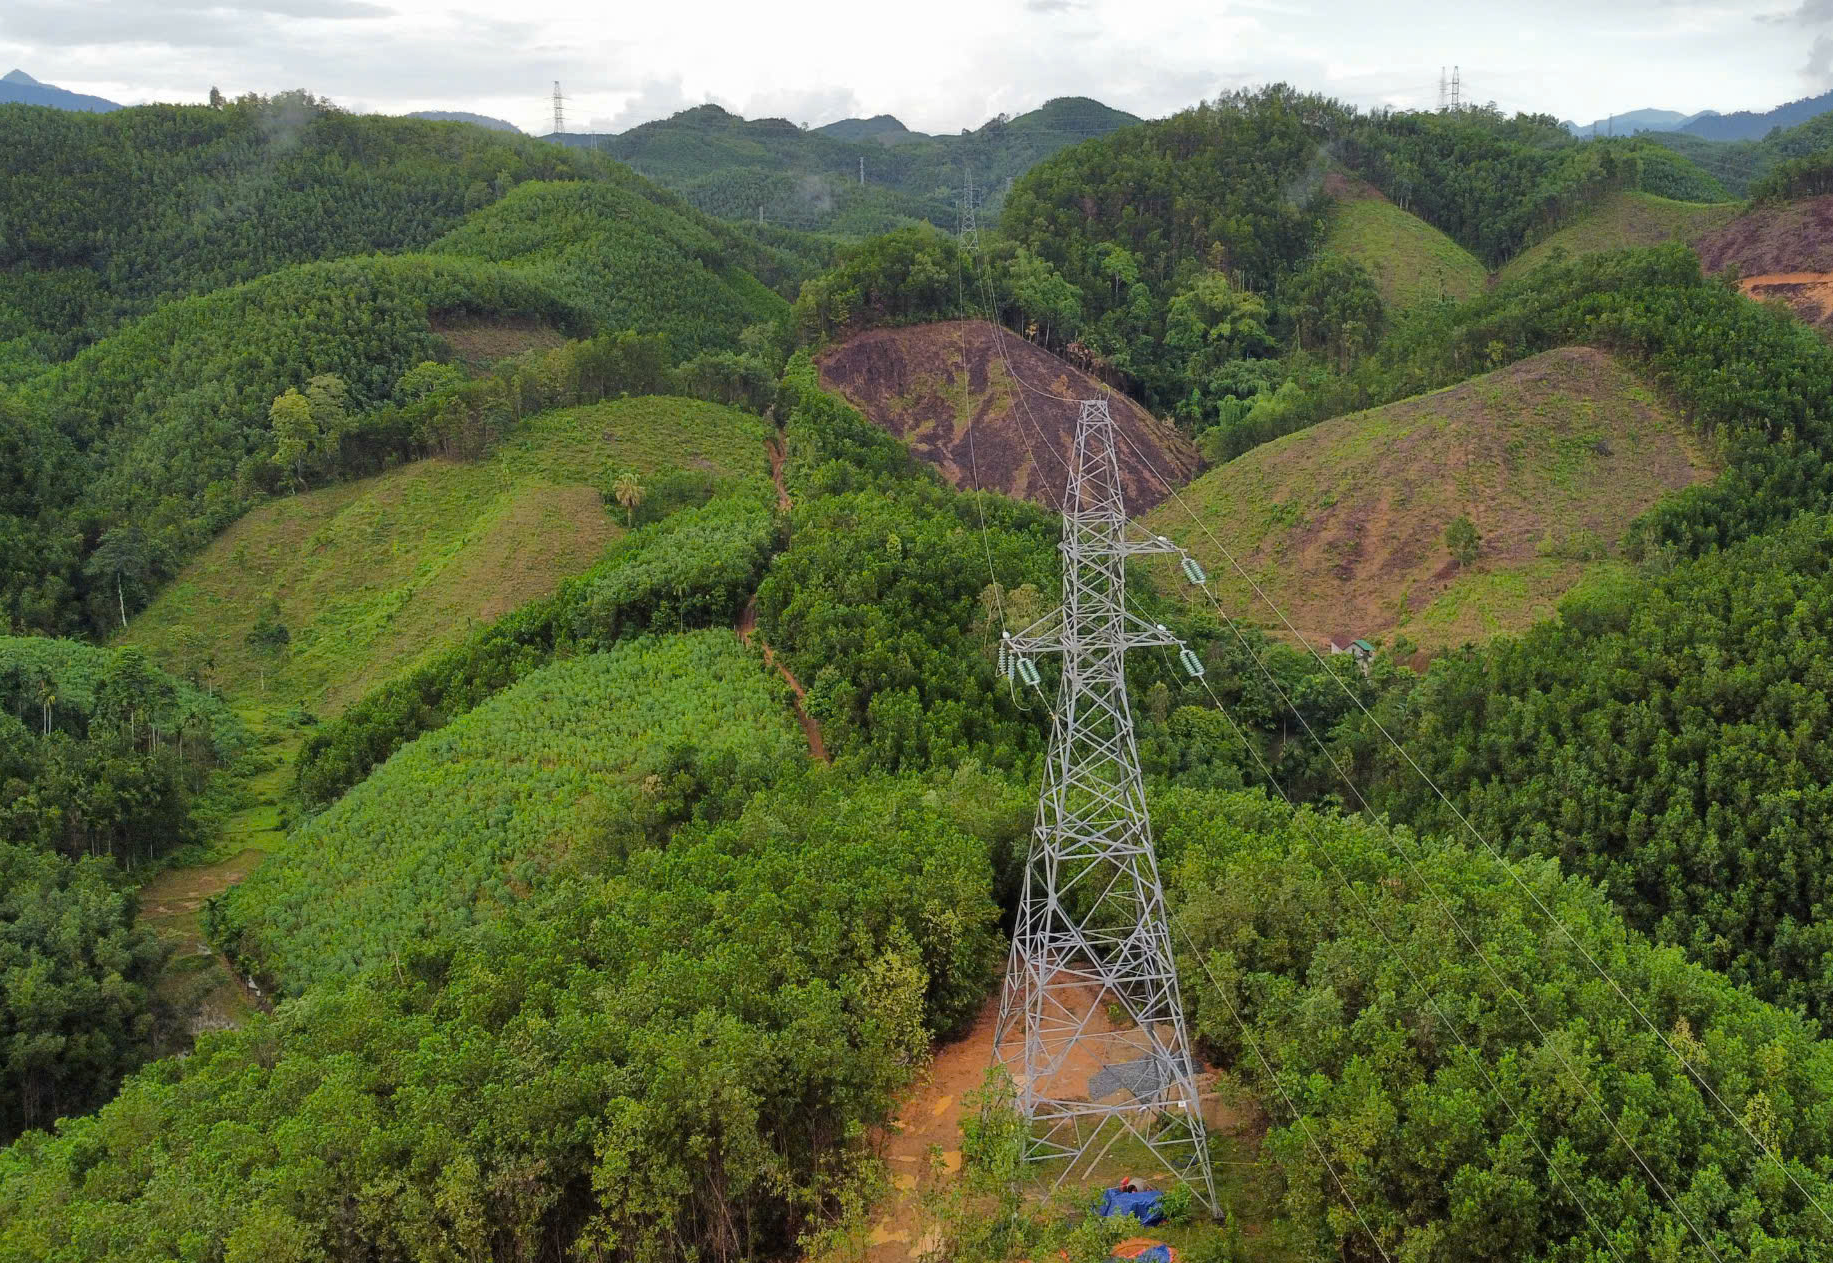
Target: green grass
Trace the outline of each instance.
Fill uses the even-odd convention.
[[[1323,250],[1350,256],[1371,272],[1387,306],[1398,309],[1444,298],[1463,301],[1482,291],[1488,272],[1477,258],[1436,228],[1381,197],[1341,197],[1332,208]]]
[[[1655,245],[1673,241],[1691,242],[1723,226],[1742,211],[1741,203],[1693,203],[1677,201],[1642,192],[1624,192],[1612,195],[1584,217],[1524,250],[1500,270],[1499,278],[1505,281],[1517,278],[1545,262],[1627,247]]]
[[[327,715],[426,654],[455,642],[470,627],[553,590],[562,579],[585,570],[622,531],[595,488],[623,467],[649,473],[674,466],[726,474],[766,474],[768,426],[751,415],[700,401],[651,397],[558,411],[529,419],[489,457],[474,464],[428,459],[373,477],[273,501],[243,517],[194,560],[121,635],[174,668],[210,663],[207,677],[233,699],[268,708],[296,705]],[[277,661],[255,652],[245,638],[273,602],[292,642]]]
[[[1712,474],[1681,422],[1664,414],[1648,388],[1608,356],[1584,347],[1550,352],[1454,387],[1332,421],[1266,444],[1205,474],[1182,492],[1186,502],[1314,645],[1342,635],[1379,639],[1399,631],[1422,648],[1435,649],[1520,630],[1549,615],[1573,585],[1603,577],[1630,522],[1668,493]],[[1148,514],[1147,525],[1187,545],[1210,573],[1226,610],[1283,632],[1272,613],[1177,503]],[[1444,529],[1460,514],[1469,516],[1484,540],[1476,562],[1456,567],[1444,545]]]

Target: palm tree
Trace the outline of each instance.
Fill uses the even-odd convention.
[[[634,473],[626,472],[619,475],[613,486],[613,495],[616,502],[626,510],[627,527],[633,526],[634,509],[643,503],[646,493]]]

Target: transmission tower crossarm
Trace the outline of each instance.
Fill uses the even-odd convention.
[[[1060,607],[1018,632],[1006,634],[1005,641],[1010,652],[1026,656],[1070,652],[1096,640],[1117,648],[1182,647],[1183,642],[1161,624],[1149,623],[1128,611],[1120,612],[1117,626],[1099,638],[1071,639],[1066,635],[1064,612]]]

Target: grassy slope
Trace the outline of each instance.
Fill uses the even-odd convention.
[[[1488,272],[1479,260],[1438,229],[1397,206],[1360,181],[1334,174],[1329,187],[1335,197],[1322,250],[1345,255],[1364,265],[1375,278],[1385,303],[1391,308],[1403,308],[1442,297],[1462,301],[1482,291]]]
[[[724,628],[624,643],[614,650],[554,664],[404,749],[295,837],[289,854],[269,860],[232,891],[227,909],[230,925],[246,927],[238,948],[293,990],[423,946],[440,933],[479,920],[494,907],[524,894],[571,853],[606,845],[604,820],[628,818],[670,760],[690,748],[701,761],[736,760],[722,775],[735,779],[803,761],[803,739],[782,696],[786,688],[753,651]]]
[[[1501,269],[1499,279],[1511,280],[1560,255],[1571,257],[1620,248],[1661,244],[1670,241],[1691,242],[1724,226],[1740,213],[1740,203],[1687,203],[1638,192],[1623,192],[1612,195],[1589,214],[1525,250]]]
[[[1397,630],[1427,649],[1520,629],[1550,614],[1559,598],[1583,580],[1620,562],[1577,559],[1582,530],[1613,548],[1632,519],[1667,492],[1710,475],[1677,421],[1663,415],[1651,394],[1606,354],[1581,347],[1547,353],[1443,391],[1330,421],[1258,448],[1196,480],[1183,496],[1314,645],[1333,635],[1381,637]],[[1190,547],[1214,577],[1226,608],[1260,624],[1272,618],[1182,509],[1173,504],[1157,508],[1146,523]],[[1444,528],[1460,513],[1469,515],[1484,538],[1478,562],[1460,572],[1443,546]]]
[[[201,634],[216,665],[215,681],[234,699],[298,702],[321,713],[334,711],[425,653],[455,641],[474,620],[494,618],[589,566],[619,529],[592,487],[615,469],[709,468],[722,473],[764,473],[766,426],[754,417],[709,403],[646,397],[557,412],[530,419],[489,458],[474,465],[429,459],[371,478],[271,502],[241,519],[200,554],[122,636],[176,665],[184,659],[179,629]],[[278,668],[271,668],[244,640],[272,597],[293,640]]]

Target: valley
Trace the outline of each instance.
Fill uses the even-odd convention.
[[[1153,120],[1071,96],[955,134],[918,134],[888,115],[808,128],[703,103],[608,136],[350,113],[306,92],[74,113],[0,106],[0,611],[0,1260],[552,1259],[1099,1263],[1142,1234],[1191,1262],[1414,1259],[1811,1260],[1833,1251],[1833,939],[1817,912],[1833,894],[1833,709],[1833,265],[1816,118],[1753,142],[1575,137],[1550,114],[1372,109],[1280,84],[1230,92]],[[1075,1005],[1078,1035],[1173,1047],[1162,1063],[1076,1048],[998,1072],[994,1020],[1005,987]],[[1078,1109],[1150,1121],[1100,1134],[1054,1190],[1023,1157],[1040,1135],[1022,1112],[1062,1074]],[[1126,1175],[1166,1191],[1171,1223],[1096,1218],[1088,1207]],[[1038,917],[1088,918],[1079,955],[1034,972]],[[1102,487],[1110,447],[1123,510],[1064,500],[1078,458]],[[1128,967],[1151,996],[1067,971]],[[1105,400],[1113,430],[1078,425],[1090,398]]]

